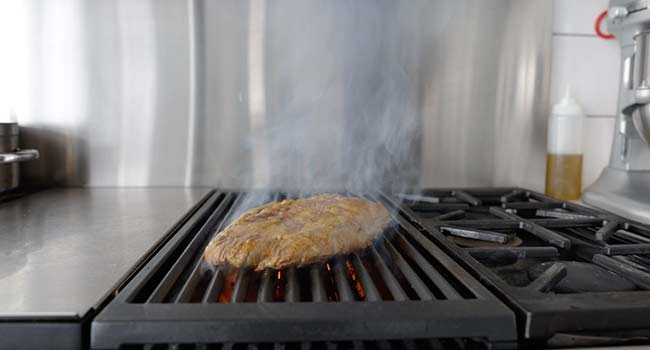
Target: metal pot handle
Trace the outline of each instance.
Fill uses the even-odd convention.
[[[38,159],[40,155],[38,150],[32,149],[28,149],[24,150],[18,150],[14,152],[10,153],[0,153],[0,164],[29,161],[30,160]]]

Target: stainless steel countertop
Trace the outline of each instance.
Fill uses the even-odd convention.
[[[0,205],[0,316],[16,316],[45,315],[66,317],[83,316],[104,297],[109,290],[133,267],[135,263],[197,203],[208,193],[209,189],[160,188],[156,189],[75,189],[53,189],[33,194]]]

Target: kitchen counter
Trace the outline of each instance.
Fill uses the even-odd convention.
[[[106,296],[143,257],[186,213],[209,193],[209,189],[162,188],[154,189],[75,189],[53,189],[35,193],[0,205],[0,319],[43,318],[79,318],[85,315],[103,300]]]

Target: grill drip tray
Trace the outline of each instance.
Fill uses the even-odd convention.
[[[443,251],[441,242],[426,232],[405,212],[390,199],[381,195],[371,197],[381,201],[394,213],[393,224],[374,245],[364,251],[306,267],[258,272],[224,266],[214,267],[203,262],[201,255],[210,238],[235,217],[255,193],[214,192],[201,208],[197,210],[95,319],[92,324],[91,342],[94,349],[141,348],[145,343],[149,349],[155,344],[180,344],[195,349],[199,343],[198,348],[230,348],[375,349],[407,348],[420,349],[482,347],[487,346],[509,348],[516,346],[515,314]],[[290,196],[279,193],[265,200],[279,200]]]

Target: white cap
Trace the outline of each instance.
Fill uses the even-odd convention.
[[[583,116],[584,114],[582,108],[578,103],[571,95],[570,88],[567,84],[565,95],[560,102],[554,105],[552,109],[552,114],[556,115],[569,116]]]
[[[567,92],[564,98],[558,103],[553,106],[552,113],[549,120],[547,147],[548,152],[552,154],[582,154],[582,126],[584,118],[584,113],[582,108],[575,99],[571,97],[569,88],[567,86]]]

